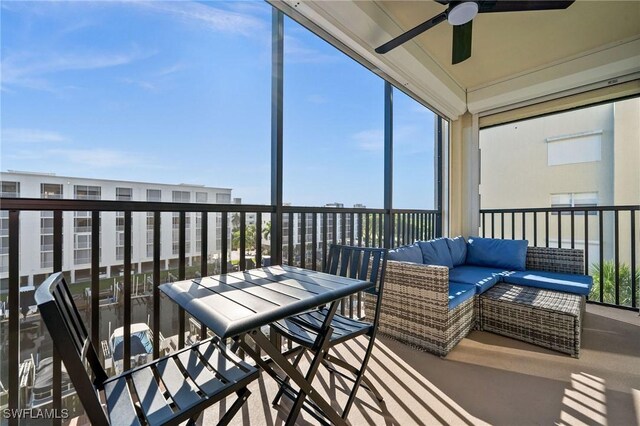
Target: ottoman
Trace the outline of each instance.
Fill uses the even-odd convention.
[[[578,358],[580,351],[581,330],[582,296],[573,294],[535,288],[501,283],[496,285],[481,295],[479,299],[479,329],[488,331],[568,354]]]

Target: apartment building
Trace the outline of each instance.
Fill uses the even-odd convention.
[[[481,165],[480,205],[485,209],[557,207],[623,206],[640,204],[640,99],[634,98],[484,129],[480,133]],[[596,260],[599,253],[599,235],[603,232],[603,250],[605,259],[612,259],[614,255],[614,212],[604,213],[602,231],[595,211],[587,216],[589,259]],[[629,212],[619,216],[620,260],[628,264],[630,257],[629,237],[631,232]],[[562,215],[560,226],[562,247],[570,246],[571,224],[568,215]],[[585,237],[584,213],[578,212],[574,216],[575,238],[581,241]],[[558,214],[552,214],[550,218],[549,237],[551,246],[558,246]],[[543,240],[544,224],[538,227],[538,241]],[[527,235],[533,235],[531,217],[527,224]],[[584,244],[578,243],[578,248],[584,248]]]
[[[108,180],[60,176],[53,174],[18,172],[9,171],[0,173],[2,197],[135,201],[198,203],[231,203],[231,189],[184,184],[175,185],[141,182]],[[38,212],[22,212],[20,218],[20,257],[21,285],[39,284],[53,269],[53,212]],[[63,213],[63,270],[68,271],[72,282],[89,279],[91,258],[91,233],[92,221],[91,212],[78,211]],[[124,212],[102,212],[100,219],[100,276],[116,276],[123,273],[124,249]],[[151,272],[153,263],[153,213],[141,213],[132,214],[132,268],[134,272]],[[161,213],[161,269],[170,269],[178,266],[179,240],[179,213]],[[186,252],[188,265],[201,259],[201,218],[199,214],[186,213]],[[6,280],[8,276],[8,212],[4,211],[0,217],[0,280]],[[208,226],[208,257],[219,256],[221,232],[219,215],[216,216],[216,226]],[[33,240],[39,240],[41,244],[33,244]]]

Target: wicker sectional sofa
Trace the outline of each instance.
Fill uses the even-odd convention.
[[[485,328],[490,331],[568,353],[575,357],[579,356],[581,319],[586,297],[591,286],[591,278],[583,274],[584,263],[583,250],[533,247],[526,247],[526,263],[520,271],[462,264],[452,267],[404,261],[388,260],[379,327],[380,333],[440,356],[446,356],[471,330]],[[509,320],[513,316],[521,316],[524,311],[531,315],[522,323]],[[365,300],[366,315],[372,314],[373,300]],[[486,317],[483,322],[483,306],[487,307]],[[495,291],[487,292],[497,284]]]

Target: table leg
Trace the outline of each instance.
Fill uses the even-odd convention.
[[[248,334],[256,343],[284,372],[300,389],[299,393],[289,414],[286,424],[294,424],[302,407],[305,396],[309,397],[322,411],[333,425],[346,425],[346,422],[317,391],[313,388],[312,383],[318,368],[327,350],[333,330],[330,325],[337,308],[337,302],[333,302],[322,327],[323,332],[319,333],[313,349],[315,355],[305,377],[295,368],[291,364],[264,334],[258,329],[252,331]],[[240,345],[244,347],[246,353],[250,355],[265,372],[273,377],[281,380],[271,366],[266,362],[245,342],[241,340]]]

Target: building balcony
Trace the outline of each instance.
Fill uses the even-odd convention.
[[[265,223],[275,218],[273,206],[190,204],[100,201],[15,199],[3,201],[3,209],[9,210],[9,238],[20,239],[20,252],[9,252],[9,265],[21,264],[20,253],[39,239],[25,239],[30,212],[46,209],[54,212],[54,270],[66,270],[72,281],[72,291],[96,342],[106,342],[115,328],[146,322],[160,355],[179,346],[177,336],[184,335],[186,344],[199,340],[201,328],[195,320],[182,321],[175,305],[161,297],[156,287],[163,282],[270,265],[279,254],[280,263],[321,270],[330,242],[379,247],[389,242],[393,247],[439,236],[439,211],[390,211],[361,208],[318,208],[286,206],[282,212],[287,233],[278,247],[272,235],[264,236]],[[596,278],[596,282],[614,281],[594,292],[586,309],[580,359],[482,331],[473,331],[443,359],[382,336],[377,343],[368,373],[384,394],[384,404],[378,405],[366,391],[361,391],[349,419],[354,424],[430,424],[441,423],[494,424],[565,423],[630,424],[638,413],[638,338],[637,282],[624,282],[614,259],[617,275]],[[2,321],[3,385],[8,396],[11,371],[33,358],[36,364],[54,353],[36,311],[20,309],[18,320],[11,314],[19,287],[47,276],[47,270],[24,279],[22,271],[11,268],[3,287],[4,317]],[[125,211],[125,241],[132,239],[122,261],[106,265],[99,256],[87,258],[87,272],[77,270],[60,257],[73,242],[72,236],[62,235],[62,216],[77,209],[88,210],[104,216],[113,211]],[[573,216],[571,207],[568,216],[549,209],[482,211],[480,235],[502,238],[527,238],[531,245],[550,246],[549,231],[563,227],[552,221]],[[246,409],[234,420],[235,424],[276,424],[283,411],[267,403],[276,391],[276,383],[266,376],[252,385],[253,395]],[[186,252],[186,222],[178,220],[180,256],[165,256],[159,244],[165,233],[174,233],[173,213],[184,219],[188,212],[196,212],[201,221],[201,253],[195,257]],[[139,259],[134,256],[140,246],[146,254],[147,238],[133,240],[132,219],[139,216],[145,220],[149,212],[159,219],[153,231],[153,260]],[[317,379],[332,400],[344,400],[342,378],[324,372]],[[82,410],[69,393],[51,394],[52,401],[59,397],[59,406],[70,407],[74,416],[82,416]],[[20,407],[30,407],[29,378],[21,371]],[[618,216],[639,210],[635,208],[593,207],[596,218],[615,211]],[[339,357],[355,357],[365,346],[357,341],[338,351]],[[574,216],[573,231],[566,235],[572,247],[584,246],[584,236],[577,231]],[[208,225],[215,219],[226,230],[227,239],[210,234]],[[613,245],[635,247],[635,237],[617,234]],[[205,413],[202,424],[215,424],[220,414],[216,406]],[[117,249],[103,245],[98,237],[88,239],[104,253]],[[91,230],[98,235],[111,234],[95,221]],[[363,311],[358,299],[351,307],[356,316]],[[247,226],[245,219],[250,213],[256,216],[255,225]],[[606,247],[601,245],[595,259],[605,255]],[[20,308],[29,296],[20,292]],[[167,214],[166,229],[162,225],[162,215]],[[103,363],[109,364],[108,354],[103,354]],[[532,228],[522,225],[522,217]],[[303,417],[313,424],[313,417]]]

